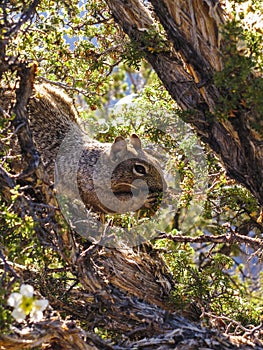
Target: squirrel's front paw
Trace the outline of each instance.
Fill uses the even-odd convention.
[[[153,208],[155,206],[159,205],[161,201],[162,197],[159,193],[151,193],[153,194],[149,194],[149,195],[144,203],[144,207],[148,209]]]

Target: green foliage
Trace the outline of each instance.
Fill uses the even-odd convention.
[[[164,256],[174,276],[175,282],[175,287],[172,293],[171,299],[175,306],[185,314],[193,318],[198,318],[203,312],[203,318],[205,322],[209,322],[212,316],[235,321],[229,331],[234,331],[237,322],[239,322],[245,326],[251,324],[257,325],[260,321],[261,317],[263,302],[262,298],[259,293],[250,293],[248,290],[248,285],[243,282],[239,273],[240,271],[233,263],[232,258],[220,253],[212,254],[203,250],[204,255],[202,263],[196,264],[196,252],[197,246],[183,245],[159,241],[157,245],[168,251]],[[231,269],[232,273],[228,274]]]
[[[0,210],[1,214],[0,219],[0,243],[1,259],[3,259],[3,253],[14,263],[24,265],[28,259],[32,261],[32,256],[29,255],[32,253],[32,241],[30,236],[33,231],[33,221],[31,217],[21,218],[2,202],[0,206]],[[2,262],[0,269],[1,278],[0,291],[0,331],[3,332],[7,331],[12,320],[11,313],[7,306],[7,299],[12,289],[11,288],[14,283],[14,278],[18,277],[15,272],[15,268],[8,267],[11,262],[7,263],[4,259]],[[18,189],[14,189],[13,194],[13,201],[18,195]]]
[[[262,8],[258,1],[253,1],[250,8],[243,12],[240,10],[236,12],[234,19],[228,22],[222,31],[224,40],[223,55],[224,67],[222,71],[216,73],[213,80],[221,92],[221,97],[217,112],[219,118],[225,119],[238,116],[240,111],[245,108],[247,111],[251,111],[253,115],[251,122],[251,127],[261,134],[262,130],[261,123],[263,112],[263,81],[262,77],[263,71],[263,61],[262,57],[263,43],[263,31],[249,22],[256,22],[256,17],[263,13]]]
[[[147,52],[152,54],[165,51],[167,47],[167,43],[160,27],[158,30],[154,25],[146,30],[142,29],[139,38],[130,42],[127,46],[125,51],[123,55],[124,62],[129,66],[139,70],[142,62],[142,59],[145,55],[145,51],[141,50],[141,46],[145,47]]]
[[[6,49],[6,55],[12,57],[25,57],[38,63],[38,76],[46,79],[60,81],[70,89],[82,91],[90,105],[95,107],[107,101],[106,97],[115,75],[113,69],[120,56],[125,48],[125,40],[122,34],[118,32],[104,2],[91,1],[87,2],[69,1],[46,1],[41,1],[29,26],[27,22],[22,25],[20,30],[15,32],[8,42]],[[0,27],[5,28],[1,31],[2,35],[8,34],[16,26],[12,18],[19,18],[20,14],[30,6],[30,2],[17,2],[18,7],[11,3],[4,10],[5,23],[0,20]]]
[[[34,237],[34,224],[33,220],[31,216],[25,215],[22,218],[9,207],[2,203],[1,208],[1,243],[3,246],[8,247],[8,254],[11,260],[15,259],[18,264],[24,264],[28,261],[35,262],[38,258],[38,251],[35,249],[34,240],[31,238]],[[12,200],[15,201],[19,195],[18,189],[14,189],[12,195]],[[24,248],[26,252],[24,255]]]
[[[27,201],[27,197],[19,187],[12,189],[12,194],[8,207],[3,199],[0,203],[0,260],[1,258],[0,273],[1,277],[0,284],[0,332],[8,332],[11,322],[15,321],[11,316],[10,309],[7,305],[8,296],[19,288],[20,283],[28,283],[43,291],[46,296],[51,294],[53,297],[62,295],[63,279],[65,279],[66,272],[63,267],[65,263],[62,262],[56,252],[49,247],[44,247],[42,239],[37,233],[38,221],[34,221],[32,216],[28,212],[29,207]],[[43,286],[43,274],[45,274],[45,281]],[[57,283],[54,283],[54,275]],[[53,269],[58,272],[54,274]],[[16,210],[19,206],[20,210]]]
[[[54,1],[42,0],[30,20],[22,24],[20,30],[15,30],[22,11],[30,7],[31,1],[10,1],[4,10],[5,20],[0,17],[0,41],[9,37],[4,52],[9,59],[29,59],[38,62],[38,79],[55,81],[73,95],[81,92],[83,105],[79,110],[81,116],[92,132],[92,136],[103,142],[111,141],[120,134],[125,137],[135,132],[156,152],[176,181],[174,199],[175,214],[173,222],[167,224],[166,231],[171,234],[181,232],[191,237],[206,233],[215,235],[226,234],[229,226],[248,234],[256,235],[263,231],[257,222],[259,211],[256,201],[246,190],[227,178],[216,157],[206,150],[205,164],[203,158],[198,156],[198,147],[202,148],[192,130],[180,120],[184,115],[177,107],[147,63],[143,62],[143,55],[136,42],[130,42],[114,23],[104,1]],[[263,288],[262,273],[257,282],[259,287],[256,291],[252,280],[244,277],[245,265],[249,265],[246,256],[238,267],[233,258],[241,256],[244,252],[239,245],[201,245],[177,244],[162,240],[156,246],[165,250],[164,256],[176,282],[172,297],[174,305],[185,312],[188,306],[194,303],[203,311],[218,316],[226,316],[244,324],[259,324],[263,307],[262,292]],[[9,265],[1,264],[0,309],[0,332],[7,331],[12,320],[6,302],[8,296],[18,285],[18,279],[22,278],[41,287],[42,293],[60,309],[56,303],[60,302],[70,306],[73,302],[65,291],[77,282],[77,277],[70,274],[65,267],[65,263],[57,255],[54,247],[41,236],[40,221],[46,219],[47,231],[52,232],[46,212],[31,212],[28,205],[31,192],[17,186],[11,192],[11,198],[3,199],[0,205],[0,252],[7,256]],[[224,69],[215,75],[214,80],[223,95],[218,106],[217,117],[224,119],[237,115],[241,107],[254,112],[253,128],[262,133],[260,121],[263,113],[263,64],[262,55],[263,43],[262,32],[250,30],[242,25],[242,19],[247,15],[238,13],[233,21],[229,21],[223,31],[225,41],[224,54]],[[141,40],[146,46],[150,55],[166,49],[162,33],[153,28],[149,31],[142,31]],[[9,171],[11,162],[9,158],[10,140],[7,131],[10,120],[0,119],[0,127],[3,134],[0,153],[4,160],[4,167]],[[112,106],[116,101],[132,91],[138,95],[129,106]],[[137,220],[132,216],[123,215],[118,222],[119,226],[132,227]],[[14,82],[16,77],[6,72],[2,77],[3,81]],[[253,1],[252,12],[260,9],[260,1]],[[190,208],[196,198],[200,205]],[[197,192],[203,192],[205,199],[196,196]],[[65,228],[58,219],[62,235]],[[107,335],[107,331],[98,329],[98,333]],[[62,316],[68,316],[66,306]],[[186,224],[186,217],[192,224]],[[29,277],[24,271],[31,271]]]

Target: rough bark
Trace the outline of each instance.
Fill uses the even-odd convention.
[[[15,334],[11,337],[0,336],[0,347],[11,349],[33,348],[37,346],[47,349],[191,349],[263,349],[262,345],[251,342],[244,338],[231,337],[206,329],[176,314],[167,301],[172,282],[164,263],[156,252],[127,249],[122,250],[109,249],[90,244],[84,247],[73,232],[69,230],[62,230],[51,211],[52,207],[46,206],[46,215],[54,220],[54,226],[46,230],[38,231],[44,244],[50,241],[67,263],[71,271],[81,281],[82,291],[72,289],[68,292],[70,303],[64,304],[49,293],[49,286],[41,285],[43,294],[47,297],[55,310],[65,311],[83,321],[89,328],[98,327],[121,333],[123,337],[117,346],[107,343],[94,334],[82,331],[73,324],[64,323],[56,319],[37,324],[27,333]],[[201,138],[206,142],[220,155],[228,173],[250,189],[262,205],[262,153],[260,139],[250,133],[248,126],[249,114],[243,113],[221,123],[212,116],[220,94],[212,82],[213,73],[222,68],[220,52],[220,38],[218,28],[224,21],[224,14],[217,2],[208,1],[177,1],[169,0],[151,1],[154,8],[155,16],[162,24],[173,47],[167,46],[163,52],[153,52],[148,49],[142,33],[155,23],[151,13],[146,9],[143,1],[135,0],[107,0],[115,18],[129,36],[136,42],[156,71],[167,89],[181,107],[194,111],[187,119],[196,129]],[[27,157],[28,168],[31,172],[34,168],[35,153],[28,152],[28,145],[34,150],[30,132],[25,122],[26,127],[21,135],[20,145]],[[22,89],[18,90],[16,106],[14,112],[18,118],[20,113],[24,117],[24,109],[28,96]],[[5,191],[15,185],[16,179],[0,168],[1,179]],[[43,187],[41,200],[45,203],[56,202],[48,188]],[[30,215],[30,201],[23,206],[27,206]],[[39,199],[39,194],[29,193]],[[21,77],[21,85],[24,80],[24,72]]]
[[[107,343],[91,332],[85,332],[72,324],[62,322],[56,317],[34,325],[25,332],[16,331],[12,336],[0,336],[0,346],[7,349],[14,349],[33,348],[40,345],[44,349],[52,349],[56,348],[71,349],[73,344],[76,349],[175,349],[193,349],[197,348],[224,349],[263,349],[260,343],[256,344],[245,338],[231,337],[212,330],[206,329],[177,314],[168,300],[168,296],[173,283],[163,261],[156,251],[149,246],[121,250],[105,248],[89,243],[83,244],[75,233],[68,229],[62,229],[58,220],[58,209],[48,204],[57,202],[47,186],[35,187],[33,169],[25,164],[25,169],[31,169],[27,174],[27,182],[32,184],[30,191],[25,197],[21,196],[21,206],[26,213],[33,216],[39,223],[37,229],[40,241],[45,245],[50,245],[56,249],[67,264],[68,268],[81,284],[81,289],[72,287],[65,292],[62,285],[61,295],[66,295],[64,299],[59,298],[52,291],[60,291],[59,282],[46,277],[44,273],[41,277],[33,271],[22,270],[21,265],[7,266],[14,276],[23,276],[23,280],[38,281],[36,286],[49,301],[54,310],[63,311],[84,323],[89,331],[98,326],[121,335],[121,339],[114,345]],[[28,99],[27,95],[32,82],[26,74],[32,70],[24,69],[20,79],[21,84],[17,92],[15,106],[22,106]],[[25,120],[23,126],[18,130],[21,150],[25,154],[32,154],[27,151],[28,143],[34,149],[30,131]],[[20,177],[13,177],[5,171],[3,178],[5,190],[13,187]],[[37,213],[36,206],[31,205],[37,200],[47,204]],[[16,110],[16,117],[25,117],[26,110],[22,107]],[[39,182],[43,177],[41,165],[36,173]],[[48,225],[40,223],[43,215],[49,218]],[[28,156],[25,160],[28,165],[32,164],[32,157]],[[194,311],[191,315],[190,311],[187,316],[197,315]],[[27,82],[25,89],[20,88]]]
[[[10,336],[0,335],[0,343],[1,349],[15,350],[22,349],[34,349],[41,346],[42,349],[49,350],[59,349],[68,350],[92,350],[101,349],[106,350],[151,349],[172,350],[176,349],[185,350],[205,349],[226,350],[251,350],[249,349],[262,350],[261,346],[240,337],[226,337],[221,335],[216,332],[205,329],[190,323],[184,319],[177,316],[169,316],[171,329],[163,329],[162,335],[157,333],[152,323],[154,336],[150,337],[143,337],[139,340],[135,341],[129,341],[126,339],[121,340],[118,345],[114,345],[102,339],[92,332],[85,332],[78,327],[72,322],[66,322],[56,319],[40,322],[34,330],[29,328],[23,332],[16,331],[16,335]],[[139,329],[131,330],[130,335],[137,332],[144,332],[142,325]]]
[[[152,66],[168,91],[182,109],[190,111],[187,120],[195,129],[200,137],[205,142],[220,156],[229,176],[233,178],[250,190],[262,205],[263,203],[263,161],[262,136],[251,131],[251,126],[254,122],[253,110],[249,110],[245,107],[240,105],[240,109],[233,114],[220,121],[215,118],[214,112],[219,100],[226,92],[218,90],[213,81],[214,72],[221,70],[223,66],[221,49],[224,44],[220,34],[221,27],[225,22],[226,16],[219,1],[206,0],[198,1],[151,0],[152,10],[151,13],[143,2],[138,0],[107,0],[108,4],[115,19],[132,40],[138,44],[138,49],[144,52],[146,58]],[[158,22],[162,24],[167,38],[167,45],[163,51],[148,50],[147,36],[142,35],[146,30],[150,31]]]

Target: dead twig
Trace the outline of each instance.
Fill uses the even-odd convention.
[[[227,233],[220,235],[212,235],[204,234],[197,237],[192,237],[179,234],[177,235],[168,234],[163,232],[158,231],[158,237],[155,239],[168,239],[174,242],[183,243],[212,243],[219,244],[226,243],[230,244],[237,243],[243,243],[248,244],[256,250],[262,253],[263,247],[263,240],[259,238],[254,238],[242,235],[238,233],[231,229]]]

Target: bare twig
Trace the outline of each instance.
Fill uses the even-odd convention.
[[[9,113],[7,113],[0,105],[0,111],[3,115],[3,116],[11,119],[11,117]]]
[[[21,26],[29,20],[35,14],[36,8],[40,2],[40,0],[34,0],[33,2],[26,11],[22,13],[19,20],[15,26],[9,30],[6,34],[6,38],[9,40],[13,34],[17,33],[20,30]]]
[[[225,334],[233,335],[235,336],[241,333],[248,337],[255,337],[254,341],[257,340],[260,344],[260,341],[255,334],[261,332],[263,328],[263,324],[261,323],[257,326],[252,325],[244,326],[239,322],[229,317],[222,315],[218,316],[211,313],[205,312],[204,309],[200,317],[201,319],[205,317],[210,317],[208,318],[213,319],[221,323],[222,325],[222,320],[225,324],[226,321],[226,325]],[[233,330],[234,326],[234,330],[231,334],[230,332],[231,326]]]
[[[95,95],[95,93],[90,92],[88,93],[86,90],[77,88],[61,82],[51,80],[46,78],[42,76],[38,76],[38,79],[41,81],[43,81],[52,85],[57,86],[64,89],[64,90],[69,91],[69,90],[74,91],[87,97],[89,97],[89,94],[91,95]]]
[[[248,244],[256,250],[263,251],[263,240],[259,238],[254,238],[242,235],[234,231],[231,230],[225,234],[219,235],[218,236],[212,235],[203,234],[203,235],[197,237],[193,237],[181,235],[175,235],[169,234],[162,232],[157,232],[160,234],[155,239],[168,239],[174,242],[189,243],[217,243],[215,244],[226,243],[230,244],[237,243],[243,243]]]

